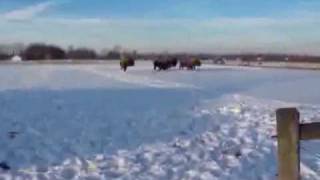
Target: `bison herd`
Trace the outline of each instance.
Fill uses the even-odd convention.
[[[195,58],[189,59],[185,58],[185,59],[171,58],[159,58],[153,61],[153,68],[154,70],[163,71],[170,69],[170,68],[175,67],[179,64],[179,69],[181,70],[185,68],[189,70],[195,70],[196,68],[201,66],[201,62],[199,59]],[[136,65],[135,64],[135,60],[132,58],[124,58],[120,60],[120,64],[121,70],[126,71],[128,67]]]

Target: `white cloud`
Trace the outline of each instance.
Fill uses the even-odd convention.
[[[65,25],[70,25],[68,24],[77,25],[96,25],[109,23],[110,21],[106,19],[96,18],[79,18],[75,19],[61,18],[56,18],[52,19],[44,19],[40,20],[45,23],[46,22],[55,23]]]
[[[32,19],[37,16],[45,12],[53,6],[55,4],[51,1],[46,1],[48,2],[45,2],[33,5],[19,9],[13,10],[4,14],[3,16],[6,20],[19,21],[23,21]]]
[[[164,50],[177,51],[214,52],[220,53],[227,52],[287,52],[302,53],[319,54],[320,39],[317,33],[320,25],[320,20],[313,15],[305,14],[303,16],[279,17],[248,17],[237,18],[219,17],[208,19],[199,20],[191,19],[153,19],[141,18],[137,19],[131,18],[116,19],[99,17],[93,18],[36,18],[31,22],[27,21],[18,23],[13,23],[9,21],[0,21],[0,40],[10,42],[43,42],[54,43],[66,47],[71,44],[78,46],[88,46],[100,49],[118,44],[133,49],[137,49],[140,51],[160,51]]]
[[[219,17],[208,19],[199,20],[189,19],[133,19],[129,18],[121,19],[94,18],[76,18],[72,19],[68,18],[56,18],[52,19],[48,18],[38,20],[39,23],[49,23],[65,25],[70,25],[93,26],[103,26],[107,25],[110,27],[114,26],[127,27],[143,28],[150,27],[183,27],[193,29],[198,27],[207,28],[227,28],[231,27],[244,28],[257,28],[280,27],[288,27],[301,25],[312,24],[320,24],[319,16],[320,17],[319,13],[316,19],[315,16],[290,17],[282,18],[258,17],[238,18]]]

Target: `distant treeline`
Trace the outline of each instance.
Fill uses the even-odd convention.
[[[71,59],[82,60],[87,59],[85,60],[104,59],[119,59],[121,54],[112,50],[108,52],[105,54],[98,54],[94,49],[86,48],[69,48],[68,50],[64,50],[63,48],[53,45],[39,44],[30,44],[21,54],[22,59],[27,60],[51,60],[49,59],[58,60]]]
[[[31,60],[63,60],[67,59],[84,60],[107,59],[105,60],[112,59],[120,59],[121,55],[120,51],[111,50],[107,52],[98,54],[94,49],[86,48],[70,48],[66,50],[56,45],[51,45],[40,43],[35,43],[29,45],[19,53],[1,52],[0,50],[0,60],[7,60],[16,55],[19,55],[22,59],[26,61]]]
[[[4,53],[0,53],[0,60],[7,60],[11,58],[11,55]]]
[[[111,50],[105,51],[98,53],[93,49],[87,48],[73,48],[71,47],[66,50],[56,45],[51,45],[40,43],[35,43],[27,46],[21,50],[20,49],[18,54],[17,51],[11,52],[6,51],[1,51],[0,47],[0,60],[7,60],[16,55],[19,55],[24,61],[31,60],[62,60],[66,59],[83,60],[81,59],[90,60],[94,60],[98,59],[103,60],[109,60],[120,59],[123,54],[132,56],[137,59],[148,60],[153,60],[163,56],[170,57],[174,57],[180,59],[189,57],[198,58],[204,60],[210,60],[214,61],[219,60],[231,60],[254,61],[275,61],[279,62],[283,61],[296,62],[320,62],[320,56],[300,55],[278,54],[223,54],[216,55],[218,54],[202,53],[170,53],[139,53],[135,51],[129,52],[124,52],[119,49],[121,48],[115,48]]]

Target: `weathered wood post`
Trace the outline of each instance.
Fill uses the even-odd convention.
[[[299,127],[299,111],[295,108],[281,108],[283,109],[278,109],[276,113],[277,123],[278,148],[278,180],[300,180],[300,167],[299,144],[299,140],[300,136]]]

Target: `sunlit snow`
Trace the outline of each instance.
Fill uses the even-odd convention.
[[[181,71],[174,69],[164,72],[154,72],[150,62],[139,62],[125,73],[121,71],[118,63],[112,62],[107,64],[49,65],[8,65],[0,66],[0,148],[0,162],[4,162],[11,167],[10,171],[0,170],[0,179],[155,179],[219,179],[268,180],[277,178],[275,111],[279,107],[297,107],[301,111],[303,122],[320,121],[320,72],[312,71],[228,67],[205,65],[196,71]],[[320,179],[319,143],[306,141],[301,144],[302,174],[304,179]]]

